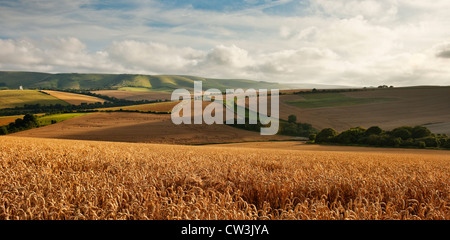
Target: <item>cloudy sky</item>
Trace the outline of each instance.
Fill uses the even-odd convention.
[[[18,1],[0,0],[0,70],[38,71],[45,72],[180,74],[219,78],[240,78],[291,83],[315,83],[360,86],[375,86],[383,84],[399,86],[420,85],[450,85],[450,0],[300,0],[230,0],[226,1],[206,0],[131,0],[127,1],[67,0],[28,0]]]

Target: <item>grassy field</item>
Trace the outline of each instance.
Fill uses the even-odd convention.
[[[378,152],[353,151],[328,151],[237,148],[233,147],[184,146],[23,138],[4,136],[0,138],[0,219],[313,219],[412,219],[416,220],[433,219],[450,220],[449,196],[450,190],[450,163],[448,154],[442,151],[424,150]]]
[[[69,105],[68,103],[62,100],[50,95],[44,94],[34,90],[0,90],[0,108],[7,108],[22,107],[26,104],[36,104],[47,105],[54,104]]]
[[[59,91],[43,90],[43,92],[45,92],[49,94],[70,104],[75,105],[79,105],[82,103],[88,103],[86,104],[100,102],[102,103],[106,101],[103,99],[91,96],[79,94],[64,92]]]
[[[309,94],[304,94],[300,96],[304,99],[285,101],[287,103],[294,106],[302,108],[317,108],[325,107],[348,106],[375,103],[389,101],[392,99],[382,98],[360,98],[350,97],[345,95],[341,93],[313,93]]]
[[[41,126],[46,125],[50,125],[52,120],[59,122],[76,117],[83,116],[89,113],[63,113],[61,114],[57,114],[49,115],[38,117],[38,121]]]

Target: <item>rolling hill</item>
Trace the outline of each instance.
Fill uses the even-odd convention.
[[[91,96],[66,92],[58,91],[44,90],[40,92],[44,92],[48,94],[64,101],[70,104],[75,105],[79,105],[83,103],[88,103],[86,104],[100,102],[102,103],[106,101],[106,100],[99,98]]]
[[[301,88],[301,85],[291,85],[241,79],[216,79],[190,76],[168,75],[151,75],[129,74],[89,74],[67,73],[51,74],[47,73],[27,72],[0,71],[0,88],[17,89],[21,86],[28,89],[32,88],[71,89],[115,89],[144,91],[149,90],[169,91],[180,88],[193,89],[193,81],[202,81],[203,89],[216,88],[221,90],[241,88],[282,89]]]
[[[202,144],[236,142],[255,141],[286,140],[293,139],[290,137],[277,135],[273,136],[262,136],[257,132],[248,131],[225,125],[214,124],[214,125],[199,124],[184,125],[186,124],[174,125],[171,120],[171,116],[167,114],[151,114],[118,112],[110,113],[93,113],[83,116],[70,119],[60,123],[54,124],[48,126],[15,133],[10,135],[22,137],[52,138],[61,139],[91,140],[98,141],[130,142],[153,143],[176,144]]]
[[[308,94],[284,95],[280,96],[280,118],[285,119],[292,114],[296,115],[299,121],[312,124],[317,129],[321,129],[331,127],[339,131],[347,130],[347,129],[360,126],[366,128],[373,126],[378,126],[384,129],[390,130],[404,125],[411,126],[421,125],[425,126],[435,133],[450,134],[450,87],[412,87],[388,89],[375,89],[368,91],[344,92],[337,94],[322,93],[318,94]]]
[[[33,90],[0,90],[0,108],[6,108],[23,107],[25,104],[32,105],[36,104],[45,105],[55,104],[68,105],[68,103],[56,97]]]

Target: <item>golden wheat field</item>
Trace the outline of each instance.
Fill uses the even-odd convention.
[[[450,189],[450,160],[447,151],[431,151],[426,154],[411,152],[339,152],[286,150],[169,145],[24,138],[7,136],[0,139],[0,219],[450,219],[449,193]]]

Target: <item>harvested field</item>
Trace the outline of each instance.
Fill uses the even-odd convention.
[[[0,126],[7,125],[10,123],[15,122],[15,120],[19,118],[23,118],[24,115],[16,115],[14,116],[1,116],[0,119]]]
[[[103,108],[98,109],[96,110],[105,111],[116,111],[121,109],[126,110],[133,110],[144,111],[163,112],[168,113],[166,112],[171,112],[174,106],[178,104],[181,101],[171,101],[169,102],[162,102],[145,104],[128,106],[117,107]]]
[[[203,125],[173,125],[170,114],[151,114],[119,112],[114,112],[110,113],[93,113],[80,117],[73,118],[62,122],[44,127],[11,134],[15,136],[68,139],[107,141],[134,142],[159,143],[182,144],[197,144],[246,141],[261,141],[287,139],[291,139],[290,137],[280,136],[261,136],[259,132],[254,132],[243,130],[228,126],[215,124],[211,125],[201,124]]]
[[[184,146],[25,138],[2,136],[0,142],[0,219],[228,219],[412,219],[416,220],[433,219],[449,220],[450,166],[449,156],[441,151],[430,151],[426,154],[416,151],[398,153],[394,152],[345,152],[283,150],[224,147]]]
[[[143,92],[135,91],[110,90],[109,90],[101,90],[97,91],[92,91],[92,93],[109,96],[111,97],[115,97],[119,99],[132,100],[132,101],[147,100],[151,101],[158,100],[170,100],[171,96],[171,92],[155,91],[147,91]]]
[[[79,105],[82,103],[88,103],[86,104],[100,102],[102,103],[106,101],[106,100],[99,98],[91,96],[79,94],[65,92],[57,91],[45,90],[41,91],[49,94],[70,104],[75,105]]]
[[[302,108],[293,106],[285,103],[294,99],[291,95],[284,95],[280,96],[280,118],[285,119],[291,114],[296,115],[299,122],[304,122],[312,124],[315,128],[320,129],[331,127],[339,131],[346,130],[350,128],[359,126],[367,128],[373,126],[378,126],[387,130],[406,125],[412,126],[436,123],[446,123],[450,117],[450,87],[417,87],[413,88],[404,88],[384,89],[368,91],[348,92],[340,93],[349,97],[365,99],[392,99],[386,102],[378,102],[366,104],[349,106],[326,107],[312,108]],[[435,128],[440,131],[435,133],[443,133],[450,134],[450,128]],[[300,94],[298,98],[303,98]]]

